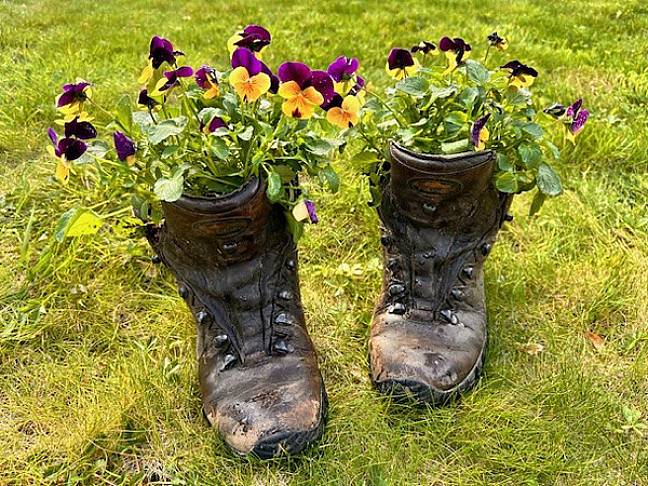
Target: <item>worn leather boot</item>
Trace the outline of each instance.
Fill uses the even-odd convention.
[[[148,239],[164,263],[176,277],[180,294],[191,309],[197,323],[197,352],[204,413],[232,450],[241,455],[252,454],[265,459],[283,453],[297,453],[322,435],[327,405],[327,400],[313,345],[305,327],[298,279],[297,252],[280,207],[269,205],[262,182],[254,177],[238,190],[226,196],[213,198],[183,197],[176,202],[163,204],[165,222],[161,228],[149,228]]]
[[[511,197],[497,191],[491,181],[494,169],[494,154],[490,151],[441,156],[414,153],[397,145],[391,145],[390,177],[384,187],[382,200],[378,210],[382,225],[382,244],[384,252],[384,270],[382,294],[376,308],[369,339],[369,355],[372,381],[379,391],[399,397],[408,396],[419,402],[440,404],[473,386],[482,368],[487,335],[487,324],[483,278],[483,266],[507,213]]]

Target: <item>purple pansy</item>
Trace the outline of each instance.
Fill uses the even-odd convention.
[[[322,108],[326,111],[330,110],[331,108],[338,107],[338,108],[342,106],[343,98],[340,94],[336,93],[335,93],[331,100],[327,102],[326,100],[323,105],[320,107]]]
[[[59,97],[57,101],[57,107],[61,107],[73,104],[73,103],[86,101],[87,97],[86,89],[90,86],[90,83],[84,81],[77,83],[64,84],[63,88],[63,93]]]
[[[357,95],[364,87],[366,83],[364,78],[358,75],[357,77],[356,75],[356,82],[354,86],[351,89],[349,93],[351,95]]]
[[[175,64],[177,55],[182,55],[182,51],[175,51],[172,44],[169,40],[162,38],[158,36],[154,36],[151,40],[149,58],[151,61],[152,67],[156,69],[160,67],[165,62],[171,65]]]
[[[271,40],[271,35],[269,31],[261,26],[252,24],[245,27],[242,32],[237,33],[241,39],[233,43],[239,47],[243,47],[255,52],[259,52],[266,46],[270,44]]]
[[[72,161],[81,157],[87,149],[87,144],[79,139],[66,137],[59,140],[58,136],[53,128],[48,128],[48,135],[54,146],[54,152],[57,158],[63,158],[68,161]]]
[[[195,79],[198,86],[203,89],[207,89],[211,88],[211,84],[217,84],[217,79],[215,70],[211,66],[204,65],[195,72]]]
[[[456,64],[460,64],[466,52],[471,51],[472,47],[461,38],[454,38],[452,39],[446,36],[440,39],[439,44],[439,49],[444,52],[453,52],[455,55],[455,60]]]
[[[590,114],[587,109],[582,108],[582,99],[578,99],[571,105],[567,109],[565,115],[572,120],[569,127],[570,132],[575,135],[579,133],[583,128],[588,119]]]
[[[308,211],[308,215],[311,223],[314,224],[318,223],[319,219],[316,212],[315,204],[313,201],[309,200],[305,200],[304,202],[307,210]]]
[[[232,68],[243,67],[246,69],[250,77],[255,75],[261,72],[268,75],[271,81],[271,85],[269,91],[272,93],[276,93],[279,86],[279,79],[266,64],[259,60],[251,50],[245,47],[237,48],[232,55],[231,64]]]
[[[136,148],[134,142],[127,136],[123,132],[115,131],[113,137],[114,144],[119,160],[123,161],[127,161],[129,157],[134,156],[136,152]]]
[[[243,67],[246,69],[250,77],[262,72],[263,63],[257,59],[253,52],[246,48],[242,47],[237,49],[236,49],[232,55],[231,64],[232,68]]]
[[[538,76],[538,71],[531,67],[524,64],[517,60],[513,60],[500,67],[502,69],[511,69],[511,77],[517,77],[526,75],[534,78]]]
[[[327,71],[330,76],[337,82],[341,82],[350,80],[359,68],[359,62],[357,58],[351,58],[344,56],[340,56],[328,66]]]
[[[69,122],[65,123],[64,128],[66,138],[76,137],[76,138],[85,140],[94,138],[97,136],[97,132],[94,126],[90,122],[84,121],[78,121],[78,117],[76,117]]]
[[[388,56],[388,66],[389,70],[402,69],[413,66],[415,63],[410,51],[406,49],[398,48],[392,48]]]
[[[152,98],[148,96],[148,92],[147,89],[143,89],[139,92],[138,99],[138,104],[144,106],[145,106],[150,110],[154,108],[158,103]]]
[[[471,131],[471,140],[474,146],[478,147],[482,142],[480,138],[481,133],[491,115],[492,114],[488,113],[474,122]]]
[[[166,91],[180,84],[180,78],[192,77],[193,73],[193,69],[189,66],[183,66],[179,68],[174,70],[163,72],[164,76],[167,80],[162,87],[159,88],[159,91]]]
[[[436,50],[437,48],[436,44],[432,42],[428,41],[422,41],[416,45],[411,48],[411,52],[413,53],[420,52],[425,55]]]
[[[324,99],[324,105],[334,97],[335,93],[331,76],[326,71],[313,71],[305,64],[298,62],[285,62],[278,68],[278,76],[282,83],[293,81],[303,90],[311,86],[321,94]]]
[[[220,128],[224,128],[226,127],[226,123],[219,117],[214,117],[210,122],[208,126],[209,132],[213,132]]]

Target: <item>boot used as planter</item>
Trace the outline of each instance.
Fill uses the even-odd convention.
[[[384,188],[379,214],[382,224],[382,244],[384,252],[383,290],[376,308],[369,339],[369,356],[372,381],[379,391],[399,397],[409,396],[422,403],[440,404],[473,386],[483,365],[487,333],[487,323],[483,277],[483,266],[503,222],[509,218],[507,212],[512,197],[498,191],[492,183],[495,155],[490,151],[471,152],[453,155],[431,155],[414,153],[393,143],[391,150],[390,177]]]
[[[176,277],[180,294],[192,311],[197,324],[197,353],[204,414],[232,450],[241,455],[249,453],[265,459],[282,453],[297,453],[322,435],[327,406],[326,395],[312,342],[305,327],[299,287],[296,247],[288,230],[282,208],[269,204],[261,180],[252,178],[238,190],[226,196],[211,198],[183,197],[176,202],[163,204],[165,222],[161,228],[149,228],[148,239],[162,261]]]

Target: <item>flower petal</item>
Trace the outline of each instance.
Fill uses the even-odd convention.
[[[244,47],[240,47],[234,51],[231,61],[232,68],[243,67],[245,68],[250,76],[253,76],[262,71],[262,64],[256,57],[252,51]]]
[[[294,81],[303,89],[311,79],[312,72],[310,68],[305,64],[297,62],[286,62],[279,67],[278,72],[279,79],[283,82]]]

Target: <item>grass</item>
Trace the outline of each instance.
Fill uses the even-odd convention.
[[[648,7],[643,0],[538,2],[513,0],[398,1],[263,2],[259,0],[216,2],[143,0],[79,1],[27,0],[0,2],[0,228],[0,484],[340,484],[344,485],[467,484],[648,484],[648,434],[643,431],[648,413],[648,184],[647,172],[648,124]],[[265,24],[276,35],[269,60],[275,67],[281,60],[298,57],[321,67],[339,52],[361,57],[364,73],[379,86],[385,81],[383,62],[389,48],[451,33],[476,42],[495,29],[511,38],[510,53],[539,69],[547,100],[584,97],[594,117],[563,166],[566,194],[548,203],[537,218],[527,219],[528,197],[517,197],[513,209],[516,221],[502,232],[486,269],[491,338],[484,380],[458,404],[438,409],[416,409],[391,403],[371,390],[366,367],[366,337],[380,276],[377,218],[368,206],[365,182],[340,160],[343,188],[339,195],[320,194],[322,222],[301,241],[302,286],[309,327],[318,349],[332,408],[324,439],[300,458],[265,462],[233,458],[201,418],[191,315],[181,304],[170,275],[150,265],[144,241],[131,242],[109,231],[56,245],[51,237],[57,217],[78,199],[90,207],[100,194],[61,189],[52,181],[53,161],[46,155],[44,131],[54,116],[52,97],[62,83],[79,76],[96,81],[99,98],[108,101],[114,94],[137,89],[135,79],[151,34],[170,36],[196,62],[206,59],[223,63],[224,43],[234,27],[251,22]],[[604,337],[604,345],[595,347],[585,334],[590,331]]]

